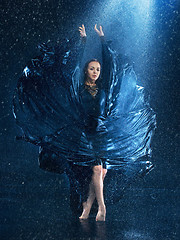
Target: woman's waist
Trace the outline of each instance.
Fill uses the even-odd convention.
[[[96,116],[91,115],[87,116],[84,122],[85,124],[85,131],[90,132],[92,133],[97,132],[100,127],[104,126],[104,121],[105,119],[103,115],[97,116]]]

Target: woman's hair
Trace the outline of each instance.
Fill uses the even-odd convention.
[[[84,79],[84,83],[86,81],[87,77],[87,72],[88,66],[90,62],[98,62],[100,65],[101,67],[101,64],[99,60],[95,59],[92,59],[88,61],[85,63],[84,69],[83,67]],[[101,72],[100,75],[98,79],[97,78],[97,83],[98,85],[100,78],[101,80]]]

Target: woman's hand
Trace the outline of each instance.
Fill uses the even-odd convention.
[[[103,36],[104,36],[103,29],[102,31],[102,26],[100,26],[100,30],[97,29],[97,25],[96,23],[94,28],[97,33],[100,37]]]
[[[86,34],[85,27],[82,23],[82,27],[79,27],[80,36],[82,37],[86,37],[87,35]]]

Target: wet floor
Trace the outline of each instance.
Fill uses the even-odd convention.
[[[80,222],[77,217],[71,215],[70,209],[68,204],[67,195],[64,188],[62,195],[59,191],[59,199],[57,195],[47,196],[46,192],[40,197],[34,192],[34,197],[29,197],[27,192],[26,198],[19,197],[19,199],[10,199],[4,198],[1,202],[4,214],[3,213],[4,220],[2,226],[2,234],[1,239],[68,239],[119,239],[141,239],[145,240],[164,239],[169,240],[178,239],[178,229],[180,224],[177,204],[179,200],[179,192],[174,191],[149,189],[142,190],[142,189],[135,188],[127,191],[126,196],[117,204],[113,206],[107,206],[107,219],[105,223],[101,222],[95,222],[95,215],[93,215],[87,220]],[[43,186],[44,190],[47,187]]]
[[[91,215],[89,220],[79,221],[77,216],[72,215],[69,205],[69,194],[68,181],[65,175],[60,175],[46,172],[39,169],[36,161],[32,161],[37,155],[37,148],[33,146],[22,144],[28,151],[32,150],[31,156],[23,162],[24,158],[28,156],[26,152],[17,151],[15,157],[7,154],[7,158],[3,163],[3,175],[1,189],[1,240],[9,240],[13,239],[24,240],[52,239],[73,240],[107,239],[120,240],[134,240],[138,239],[147,240],[168,240],[179,239],[179,231],[180,219],[179,210],[180,191],[177,187],[178,183],[172,183],[170,177],[168,179],[162,174],[158,176],[160,169],[156,167],[152,172],[143,179],[140,179],[135,182],[126,190],[122,199],[116,204],[107,206],[107,217],[106,222],[95,222],[95,215]],[[20,147],[21,143],[14,143],[14,147]],[[9,155],[12,157],[7,160]]]

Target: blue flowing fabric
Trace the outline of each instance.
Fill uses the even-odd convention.
[[[80,44],[76,44],[74,39],[62,41],[53,46],[49,43],[39,45],[41,55],[31,60],[24,69],[21,77],[18,82],[13,101],[13,111],[16,122],[21,128],[23,132],[22,139],[29,142],[40,146],[40,167],[50,171],[60,173],[65,172],[69,175],[71,187],[77,191],[79,185],[83,186],[82,179],[84,174],[90,179],[90,175],[87,174],[89,167],[95,165],[99,161],[111,170],[109,174],[112,181],[108,180],[109,187],[109,191],[107,199],[112,202],[120,195],[115,195],[115,184],[117,189],[119,184],[119,192],[123,187],[122,183],[118,183],[120,176],[126,176],[126,180],[131,179],[136,175],[140,173],[144,174],[150,170],[152,166],[150,161],[151,153],[150,143],[156,124],[155,114],[145,97],[144,88],[137,85],[137,80],[136,75],[132,67],[127,63],[122,63],[122,59],[118,58],[117,54],[101,36],[102,48],[102,74],[98,84],[99,90],[94,99],[84,87],[84,80],[82,72],[80,68],[80,62],[85,44],[84,37]],[[87,179],[87,187],[90,180]],[[80,174],[82,178],[78,179]]]

